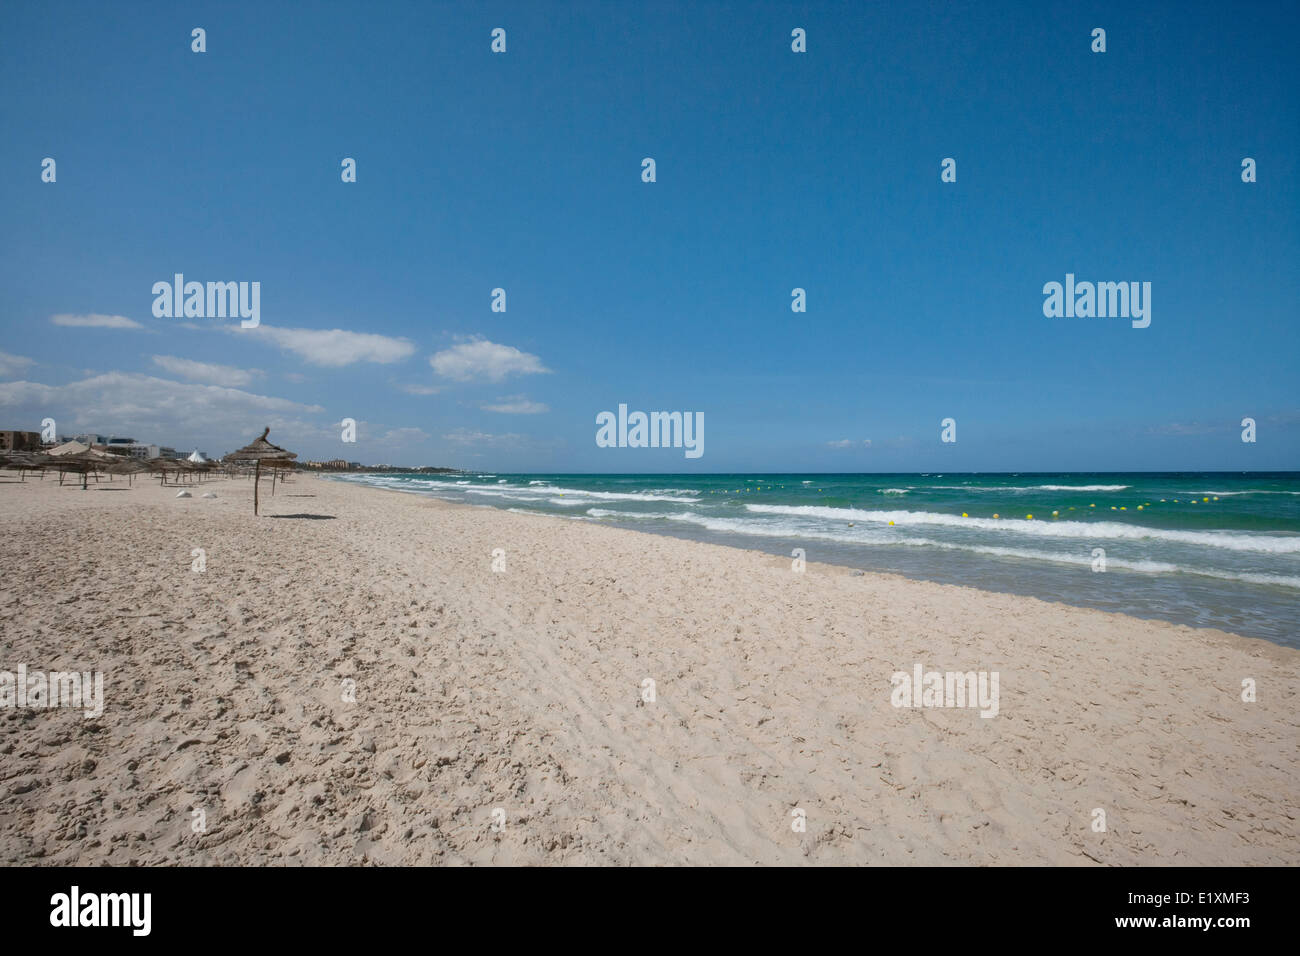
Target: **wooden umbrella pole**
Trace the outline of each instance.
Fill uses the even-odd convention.
[[[260,459],[257,459],[255,467],[255,474],[254,478],[255,490],[255,516],[258,516],[258,489],[260,482]]]

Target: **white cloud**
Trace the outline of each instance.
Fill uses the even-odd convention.
[[[144,328],[141,324],[124,316],[99,314],[58,314],[51,316],[51,322],[56,325],[74,327],[87,327],[125,329],[137,329]]]
[[[56,387],[32,382],[0,383],[0,406],[6,418],[38,420],[48,415],[58,422],[60,435],[85,430],[108,432],[180,447],[200,446],[216,455],[247,443],[269,424],[273,441],[294,450],[294,443],[308,437],[317,437],[322,430],[302,417],[322,413],[324,408],[220,386],[183,383],[135,373],[110,372]]]
[[[443,377],[462,382],[477,381],[500,382],[512,374],[530,374],[549,373],[538,357],[513,347],[494,343],[481,337],[438,352],[429,358],[429,363],[437,374]]]
[[[358,454],[365,449],[372,451],[382,448],[385,455],[408,444],[425,442],[432,436],[418,427],[395,427],[384,423],[358,419],[356,423],[356,433]],[[334,421],[326,429],[332,442],[339,440],[342,421]],[[350,453],[346,457],[356,457]]]
[[[403,384],[396,386],[402,391],[414,395],[425,396],[437,394],[442,391],[442,387],[413,384]]]
[[[1147,433],[1159,435],[1182,436],[1204,435],[1234,427],[1220,423],[1208,424],[1198,422],[1172,423],[1166,425],[1152,426],[1147,429]]]
[[[253,328],[245,329],[235,325],[221,326],[228,332],[262,338],[298,356],[310,364],[327,367],[341,367],[358,362],[389,364],[407,358],[415,352],[415,346],[409,340],[370,333],[358,333],[339,329],[323,330],[283,328],[263,324]]]
[[[443,439],[459,444],[472,445],[491,445],[512,444],[521,440],[523,436],[516,434],[505,434],[497,435],[475,431],[470,431],[462,428],[448,434],[442,435]]]
[[[409,443],[422,442],[429,440],[429,434],[417,427],[402,427],[390,429],[378,440],[384,444],[397,444],[404,445]]]
[[[483,410],[500,413],[511,414],[539,414],[548,412],[550,408],[546,404],[532,401],[521,395],[499,397],[495,403],[485,403],[480,406]]]
[[[846,439],[827,441],[827,446],[833,448],[841,449],[854,447],[860,443],[856,440]],[[867,440],[862,440],[861,444],[865,447],[870,447],[872,443],[868,438]]]
[[[0,376],[6,377],[18,374],[24,369],[36,363],[32,359],[0,351]]]
[[[261,371],[254,369],[248,370],[227,366],[190,360],[172,356],[152,355],[153,363],[166,371],[192,381],[210,384],[237,387],[251,384],[255,375],[262,375]]]

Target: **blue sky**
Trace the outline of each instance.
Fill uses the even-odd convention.
[[[811,471],[1295,469],[1300,466],[1300,193],[1300,68],[1296,4],[935,4],[607,3],[9,4],[0,41],[0,427],[109,432],[222,454],[272,426],[271,439],[309,457],[520,471]],[[227,320],[154,318],[152,285],[178,272],[196,281],[260,281],[262,327],[242,331]],[[705,455],[691,461],[679,450],[597,448],[595,414],[618,407],[705,413]],[[1044,318],[1042,285],[1070,272],[1082,280],[1151,282],[1152,325],[1136,330],[1124,318]],[[85,316],[124,316],[139,327],[87,326]],[[343,417],[361,423],[355,446],[339,441]],[[957,183],[939,182],[944,157],[957,159]],[[792,288],[807,289],[807,313],[791,313]],[[1244,416],[1258,421],[1256,444],[1239,440]],[[357,183],[340,181],[342,158],[357,159]],[[191,52],[191,28],[207,30],[207,53]],[[1241,182],[1242,157],[1257,160],[1258,182]],[[490,52],[492,28],[506,29],[507,53]],[[944,417],[957,420],[957,443],[939,441]],[[807,30],[807,54],[790,51],[793,28]],[[1107,52],[1090,52],[1092,28],[1106,29]],[[42,158],[57,160],[57,182],[41,182]],[[657,182],[641,182],[642,157],[655,158]],[[490,311],[495,287],[506,289],[507,312]]]

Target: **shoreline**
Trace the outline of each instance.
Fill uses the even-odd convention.
[[[1150,616],[1051,599],[1024,592],[942,580],[900,572],[858,567],[848,563],[826,560],[805,562],[807,567],[826,572],[833,570],[855,576],[868,576],[978,592],[982,594],[1008,596],[1045,605],[1185,628],[1195,631],[1210,632],[1235,641],[1259,641],[1268,645],[1294,651],[1298,649],[1275,639],[1245,634],[1219,627],[1178,622],[1164,617]],[[323,480],[334,481],[373,491],[427,499],[452,508],[481,509],[518,515],[522,517],[581,522],[593,526],[735,550],[789,564],[791,559],[787,553],[742,545],[723,532],[712,532],[714,538],[701,533],[637,527],[625,522],[600,522],[562,515],[506,509],[494,505],[454,501],[420,492],[384,487],[332,476],[321,476]]]
[[[1300,652],[1260,639],[1013,595],[813,562],[796,575],[789,559],[750,549],[457,503],[298,474],[252,517],[250,481],[210,480],[175,500],[176,488],[137,483],[128,495],[15,483],[0,485],[0,513],[14,531],[3,539],[1,671],[17,665],[104,671],[105,714],[93,722],[64,711],[0,711],[0,862],[54,864],[752,864],[1216,865],[1300,863],[1296,740]],[[998,716],[967,708],[893,707],[890,675],[917,667],[1001,674]],[[1243,678],[1258,682],[1257,702],[1240,701]],[[205,549],[206,570],[191,570],[193,548]],[[792,830],[792,811],[806,813],[806,832]],[[194,810],[205,812],[206,832],[191,830]],[[1105,810],[1107,831],[1094,831],[1094,810]],[[355,681],[355,702],[342,700],[344,682]],[[644,680],[655,680],[655,701],[644,700]],[[499,548],[505,571],[490,570]]]

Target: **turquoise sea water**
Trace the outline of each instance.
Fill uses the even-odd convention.
[[[463,502],[611,524],[789,555],[795,547],[806,550],[807,560],[901,573],[910,577],[979,587],[1199,626],[1211,626],[1300,647],[1300,473],[995,474],[549,475],[466,474],[445,476],[399,475],[348,476],[346,480]]]

